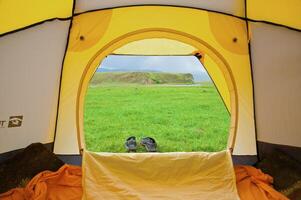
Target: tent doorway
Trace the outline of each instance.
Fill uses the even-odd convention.
[[[195,55],[202,63],[203,59],[203,56],[206,55],[211,67],[206,68],[210,75],[213,76],[213,81],[218,83],[218,88],[228,109],[232,113],[227,147],[233,150],[237,125],[237,98],[235,86],[230,68],[227,63],[220,54],[206,43],[198,39],[184,33],[165,30],[150,29],[152,30],[146,30],[134,32],[116,39],[113,43],[107,45],[91,58],[82,76],[80,86],[78,92],[77,126],[78,126],[79,147],[84,149],[84,139],[83,118],[84,112],[83,108],[85,95],[89,84],[89,81],[92,77],[98,66],[98,63],[106,57],[110,53],[123,52],[125,48],[128,53],[130,49],[138,49],[145,45],[143,49],[153,49],[153,47],[149,48],[146,46],[154,43],[147,42],[152,39],[154,40],[161,39],[171,41],[177,44],[181,44],[180,46],[176,44],[175,48],[169,48],[169,50],[180,49],[185,45],[192,47],[193,51],[185,54],[190,55]],[[153,55],[162,55],[162,52],[158,51],[160,53],[147,53]],[[201,53],[198,49],[202,49]],[[162,51],[166,54],[166,50]]]
[[[136,136],[137,143],[144,137],[149,136],[157,140],[159,152],[220,151],[226,148],[230,121],[230,116],[222,99],[210,77],[196,56],[145,56],[109,55],[100,64],[90,82],[85,99],[84,114],[84,128],[86,147],[89,151],[104,152],[125,152],[124,141],[131,136]],[[137,145],[137,152],[146,152],[142,146]]]

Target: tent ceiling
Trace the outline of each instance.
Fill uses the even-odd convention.
[[[113,0],[115,1],[109,0],[100,0],[102,1],[96,0],[76,0],[75,13],[80,13],[92,10],[111,8],[118,7],[132,6],[143,5],[166,5],[188,7],[197,8],[215,11],[225,13],[242,17],[244,17],[244,0]]]
[[[301,1],[299,0],[288,0],[290,1],[284,0],[247,0],[247,7],[246,5],[248,18],[255,20],[271,22],[273,23],[280,24],[297,29],[301,30]]]
[[[296,29],[301,30],[301,4],[301,0],[291,0],[289,2],[282,0],[277,1],[271,0],[198,0],[164,0],[116,0],[112,1],[108,0],[63,0],[65,1],[57,0],[45,0],[41,1],[31,0],[25,1],[11,0],[9,1],[1,1],[0,8],[0,35],[16,30],[25,28],[48,20],[59,19],[70,19],[75,12],[75,14],[103,9],[107,9],[119,7],[153,5],[171,6],[196,8],[236,16],[240,18],[244,18],[246,13],[248,19],[252,20],[263,21],[282,25]],[[73,6],[75,6],[74,12],[72,14]],[[269,12],[265,12],[268,8]]]
[[[31,25],[37,23],[47,20],[57,18],[67,18],[72,16],[73,0],[48,0],[50,1],[42,0],[28,0],[24,1],[16,0],[5,0],[0,2],[0,35],[5,33]]]

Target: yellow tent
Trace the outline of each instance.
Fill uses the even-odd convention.
[[[301,122],[301,11],[301,1],[297,0],[282,1],[238,0],[119,0],[112,1],[106,0],[99,1],[95,0],[34,0],[22,1],[10,0],[0,2],[0,83],[1,87],[0,120],[0,157],[5,158],[15,150],[23,148],[34,142],[40,142],[46,144],[58,155],[78,157],[85,147],[83,128],[83,104],[88,84],[99,63],[109,54],[136,55],[196,55],[209,73],[231,115],[231,124],[228,143],[228,147],[232,152],[234,161],[253,163],[260,157],[276,148],[284,150],[297,160],[301,160]]]

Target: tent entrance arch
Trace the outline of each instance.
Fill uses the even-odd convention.
[[[237,98],[236,87],[232,73],[230,68],[223,57],[216,50],[200,39],[195,38],[192,36],[184,33],[166,29],[148,29],[144,30],[141,30],[122,36],[98,51],[90,60],[84,71],[81,78],[80,85],[78,89],[77,104],[77,115],[76,113],[77,120],[76,124],[77,124],[79,146],[80,150],[85,148],[84,138],[83,117],[83,108],[85,95],[90,81],[99,65],[104,58],[114,52],[128,44],[132,42],[138,41],[142,41],[145,39],[160,38],[171,39],[169,40],[179,41],[192,46],[196,49],[199,49],[202,54],[208,56],[212,57],[213,60],[217,60],[217,65],[218,69],[223,73],[225,81],[227,85],[222,87],[226,87],[230,97],[230,107],[228,108],[231,115],[231,120],[229,132],[229,136],[227,148],[233,149],[235,141],[235,137],[237,129],[237,108],[238,110],[237,102]],[[192,54],[197,52],[191,52]],[[147,48],[147,45],[144,46]],[[208,71],[205,65],[206,70]]]
[[[103,58],[129,43],[154,38],[164,38],[184,43],[194,47],[197,52],[189,52],[188,55],[203,54],[201,61],[209,73],[231,114],[230,134],[228,147],[233,149],[233,155],[256,155],[256,146],[253,109],[253,98],[250,62],[248,51],[248,39],[246,35],[246,25],[244,20],[202,10],[186,8],[177,8],[165,6],[137,6],[95,11],[81,14],[74,17],[70,34],[68,48],[65,59],[62,77],[56,136],[54,147],[54,152],[58,154],[78,154],[83,147],[83,111],[84,99],[88,84],[98,65]],[[203,24],[201,29],[193,23],[186,23],[197,19]],[[141,14],[143,18],[133,17]],[[153,15],[154,8],[158,14]],[[127,54],[126,50],[123,54]]]

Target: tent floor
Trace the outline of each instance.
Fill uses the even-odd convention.
[[[286,188],[300,180],[301,180],[301,163],[299,163],[295,160],[286,154],[278,150],[277,154],[275,153],[267,157],[262,159],[261,161],[256,164],[256,167],[260,169],[265,173],[269,174],[274,177],[274,187],[278,190],[286,189]]]

